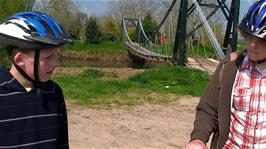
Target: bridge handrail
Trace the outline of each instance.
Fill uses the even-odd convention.
[[[130,38],[127,31],[126,30],[125,22],[124,17],[122,20],[123,28],[127,37],[128,40],[132,43],[133,43]]]
[[[151,41],[149,39],[145,33],[143,27],[142,28],[142,23],[140,19],[138,19],[139,21],[141,30],[143,34],[146,39],[151,45],[156,46],[156,44],[155,44]]]
[[[144,58],[146,58],[150,59],[150,58],[158,60],[169,61],[169,62],[172,61],[172,57],[170,56],[164,55],[157,53],[151,51],[143,47],[138,43],[133,42],[130,37],[127,30],[126,21],[124,20],[130,20],[132,19],[124,18],[122,20],[122,25],[123,33],[125,33],[121,36],[126,36],[127,39],[126,40],[124,43],[128,48],[131,52]],[[155,44],[151,41],[149,39],[145,33],[143,27],[142,28],[142,23],[140,19],[133,19],[134,21],[138,21],[139,23],[140,31],[144,37],[146,42],[144,43],[148,43],[150,46],[155,47],[162,47],[164,46],[159,46]]]
[[[171,58],[171,57],[157,53],[150,51],[143,47],[137,43],[131,42],[133,43],[127,42],[125,43],[132,48],[133,48],[137,51],[141,53],[150,55],[151,56],[155,56],[162,57]]]

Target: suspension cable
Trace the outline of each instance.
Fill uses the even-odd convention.
[[[211,27],[210,27],[208,22],[204,14],[197,1],[198,0],[193,0],[193,2],[196,6],[196,11],[197,9],[200,18],[203,23],[205,30],[206,31],[209,38],[211,42],[215,52],[217,56],[221,61],[225,56],[215,36],[214,35],[213,31],[211,29]]]
[[[175,4],[177,1],[178,0],[173,0],[171,4],[164,17],[160,23],[158,27],[155,31],[155,34],[157,34],[160,29],[165,22],[170,13],[175,5]]]

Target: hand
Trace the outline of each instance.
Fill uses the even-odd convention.
[[[186,149],[207,149],[207,147],[205,143],[204,143],[200,140],[193,140],[187,144],[185,148]]]

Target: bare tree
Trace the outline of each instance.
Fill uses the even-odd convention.
[[[78,12],[76,16],[77,22],[76,20],[77,24],[72,24],[77,27],[78,27],[78,33],[77,33],[79,36],[80,41],[81,39],[81,43],[85,43],[87,42],[86,37],[86,24],[88,20],[88,18],[86,14],[81,12]]]
[[[71,0],[38,0],[35,5],[34,10],[45,12],[53,17],[63,26],[64,30],[70,34],[75,37],[78,37],[79,35],[80,26],[78,25],[82,25],[77,21],[80,21],[81,13],[78,10],[77,6],[75,6]]]
[[[146,13],[150,12],[151,14],[155,14],[155,13],[157,10],[159,1],[149,0],[120,0],[116,1],[110,1],[109,4],[109,15],[113,17],[115,20],[119,21],[123,18],[125,17],[130,18],[134,18],[143,19]]]

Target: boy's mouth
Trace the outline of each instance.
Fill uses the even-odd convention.
[[[47,71],[47,74],[52,75],[53,73],[53,71],[49,71],[48,73]]]

